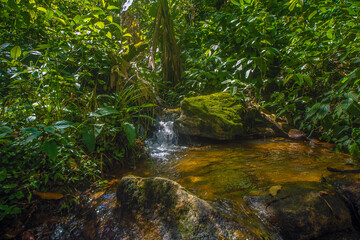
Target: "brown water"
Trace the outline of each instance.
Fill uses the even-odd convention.
[[[280,186],[286,182],[306,181],[319,182],[324,181],[331,175],[337,174],[328,171],[327,167],[342,169],[359,169],[359,164],[348,155],[332,152],[332,145],[322,144],[311,144],[307,142],[297,142],[282,140],[256,140],[219,144],[211,144],[198,147],[189,148],[185,151],[179,153],[166,161],[159,161],[155,159],[151,167],[145,165],[130,173],[139,176],[162,176],[174,180],[201,198],[210,202],[221,211],[227,215],[241,221],[238,216],[247,216],[251,215],[243,201],[243,195],[262,194],[269,194],[269,189],[274,186]]]

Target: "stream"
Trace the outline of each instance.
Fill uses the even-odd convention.
[[[262,193],[267,194],[270,187],[292,182],[321,182],[338,173],[327,171],[327,167],[339,169],[359,169],[359,163],[346,154],[332,152],[333,145],[324,143],[302,142],[291,141],[281,138],[236,141],[221,143],[194,144],[185,146],[178,145],[177,135],[173,133],[173,122],[159,122],[159,129],[155,132],[153,137],[146,142],[147,148],[153,160],[138,165],[134,170],[121,174],[106,188],[91,193],[87,200],[101,222],[106,222],[111,217],[110,210],[116,208],[116,197],[115,193],[118,182],[122,176],[131,175],[143,177],[151,177],[158,176],[168,178],[177,182],[192,193],[209,203],[225,216],[234,220],[261,236],[265,231],[260,224],[261,219],[248,208],[243,199],[244,195],[249,195]],[[85,233],[85,239],[94,239],[97,232],[91,232],[96,223],[88,217],[82,219],[77,216],[70,216],[65,220],[68,224],[58,224],[50,237],[40,237],[40,239],[72,239],[77,236],[84,236],[79,229],[84,229]],[[115,224],[116,231],[126,231]],[[359,173],[351,176],[360,177]],[[132,239],[131,235],[128,239]]]

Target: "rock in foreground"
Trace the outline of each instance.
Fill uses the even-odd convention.
[[[273,196],[256,196],[246,197],[246,202],[249,207],[257,211],[260,217],[264,219],[269,228],[277,231],[283,239],[315,239],[324,237],[327,239],[334,239],[328,237],[337,234],[341,234],[345,233],[349,236],[359,236],[357,232],[353,231],[353,222],[351,214],[351,209],[348,208],[349,204],[334,188],[326,186],[316,182],[299,182],[297,183],[289,183],[284,185],[277,195]]]
[[[237,224],[223,217],[206,202],[191,194],[175,182],[164,178],[142,178],[129,176],[122,179],[117,190],[117,196],[120,207],[120,214],[123,219],[128,219],[129,225],[136,231],[138,231],[137,237],[142,236],[147,239],[248,239],[258,239]]]

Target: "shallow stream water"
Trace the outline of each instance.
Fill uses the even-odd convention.
[[[157,143],[162,149],[154,147],[154,142],[150,142],[150,151],[153,158],[152,163],[139,166],[136,170],[128,174],[140,176],[160,176],[172,179],[199,197],[209,202],[224,214],[248,225],[255,224],[256,220],[252,221],[254,217],[244,203],[242,196],[256,194],[269,194],[269,189],[274,186],[280,186],[285,183],[302,181],[321,182],[337,174],[327,170],[327,167],[345,170],[359,169],[359,163],[346,154],[332,152],[333,145],[319,142],[304,142],[292,141],[280,138],[237,141],[222,143],[203,144],[195,147],[187,146],[180,147],[172,142],[167,145]],[[170,130],[161,128],[156,134],[156,139],[168,140],[160,138],[162,131],[166,130],[168,135]],[[356,173],[354,177],[360,177]]]

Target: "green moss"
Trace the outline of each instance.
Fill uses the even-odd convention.
[[[211,116],[211,120],[215,120],[219,123],[226,125],[230,125],[241,124],[241,117],[244,107],[233,97],[228,93],[222,92],[209,95],[189,98],[184,99],[181,105],[181,109],[186,116],[197,116],[202,119]]]
[[[244,112],[244,106],[239,103],[233,95],[232,97],[229,93],[221,92],[214,94],[203,96],[188,98],[184,99],[181,104],[182,113],[186,116],[194,119],[198,119],[199,124],[197,127],[203,132],[211,132],[215,131],[221,134],[227,134],[232,135],[232,133],[237,133],[237,134],[243,130],[243,121],[242,116]]]

